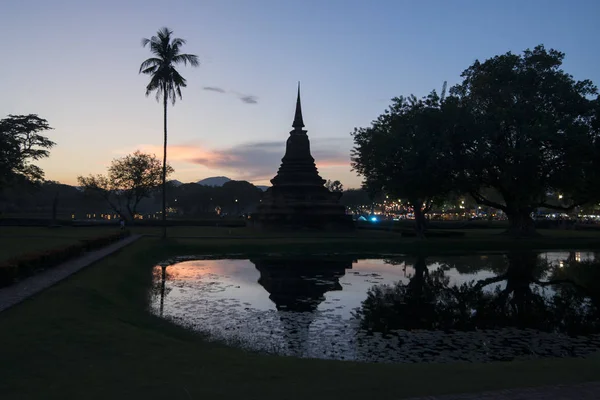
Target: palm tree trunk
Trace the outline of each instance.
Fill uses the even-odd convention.
[[[163,228],[162,233],[162,237],[164,240],[167,236],[166,215],[166,175],[167,167],[166,169],[167,153],[167,92],[165,87],[163,93],[164,117],[164,141],[163,158],[162,181],[162,222]]]

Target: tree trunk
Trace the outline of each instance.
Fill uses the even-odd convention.
[[[505,211],[509,222],[509,228],[505,233],[511,236],[518,237],[525,237],[536,236],[537,234],[534,221],[530,214],[534,211],[530,208],[509,208]]]
[[[162,237],[164,240],[167,236],[166,215],[166,179],[167,163],[166,165],[167,157],[167,99],[168,101],[167,95],[166,86],[163,91],[164,120],[164,139],[163,158],[162,181],[162,222],[163,228],[162,233]]]
[[[413,202],[415,221],[415,228],[417,236],[421,238],[424,237],[425,227],[425,215],[422,209],[421,208],[416,206],[417,202]]]

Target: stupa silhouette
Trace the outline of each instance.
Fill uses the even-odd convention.
[[[294,121],[292,125],[293,129],[286,143],[286,151],[276,176],[271,180],[272,186],[265,192],[256,212],[251,217],[251,222],[253,226],[264,228],[274,227],[335,229],[353,229],[354,225],[351,216],[346,214],[344,206],[338,203],[342,193],[332,192],[324,186],[326,181],[320,177],[310,150],[310,144],[303,120],[300,96],[300,88],[299,83]]]

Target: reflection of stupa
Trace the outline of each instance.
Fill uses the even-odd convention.
[[[308,340],[309,328],[314,318],[314,313],[319,305],[325,298],[325,292],[343,290],[339,280],[345,273],[345,269],[352,269],[352,259],[334,259],[330,260],[316,259],[289,259],[271,258],[269,259],[251,259],[261,274],[258,281],[270,295],[269,297],[275,304],[279,311],[285,334],[287,335],[289,348],[293,355],[301,356],[305,353]],[[291,313],[302,313],[299,315]]]
[[[338,202],[342,194],[329,191],[324,185],[326,181],[320,177],[310,150],[310,143],[304,125],[301,108],[299,87],[295,115],[291,131],[286,143],[286,151],[276,176],[271,180],[272,186],[264,194],[256,213],[252,214],[252,223],[255,227],[268,228],[276,228],[281,227],[298,228],[352,229],[354,225],[350,215],[346,215],[344,206]]]

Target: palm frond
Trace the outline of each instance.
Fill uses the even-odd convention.
[[[156,68],[164,61],[159,58],[150,58],[146,60],[140,65],[140,72],[142,72],[142,70],[147,70],[150,68]],[[148,72],[143,72],[146,73]]]
[[[169,28],[165,27],[162,27],[157,33],[157,35],[161,42],[170,42],[170,37],[173,32]]]
[[[191,66],[196,67],[200,65],[197,55],[187,54],[177,54],[179,55],[175,55],[172,59],[172,62],[176,64],[181,63],[185,64],[186,66],[188,62]]]
[[[179,47],[185,44],[186,44],[186,40],[181,38],[175,38],[171,41],[171,45],[174,47]]]
[[[176,69],[172,68],[171,73],[171,82],[172,80],[174,86],[177,87],[186,87],[186,79],[182,77]]]
[[[146,69],[139,72],[143,74],[149,75],[153,74],[156,71],[157,67],[155,66],[151,66],[153,67],[149,67]]]

